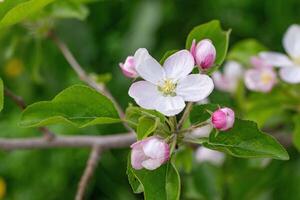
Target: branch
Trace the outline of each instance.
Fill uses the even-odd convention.
[[[90,156],[87,162],[85,170],[82,176],[78,185],[78,189],[76,195],[75,200],[83,200],[85,192],[86,189],[89,182],[92,177],[100,159],[101,151],[102,151],[100,147],[98,146],[94,146],[90,154]]]
[[[103,150],[107,149],[116,148],[127,147],[136,141],[135,134],[131,133],[117,134],[102,136],[57,136],[50,141],[44,140],[43,138],[39,138],[33,137],[35,138],[13,139],[9,138],[5,139],[4,138],[0,139],[0,149],[5,150],[36,149],[59,148],[70,148],[89,147],[100,146]]]
[[[24,110],[27,106],[25,102],[22,97],[18,96],[12,92],[12,91],[5,87],[4,90],[5,95],[11,99],[21,110]],[[55,136],[55,134],[45,127],[41,127],[39,128],[38,128],[43,134],[46,139],[48,140],[52,140]]]
[[[112,103],[113,102],[117,109],[121,118],[124,118],[124,113],[122,109],[110,92],[107,90],[105,86],[100,84],[96,82],[88,76],[88,75],[77,61],[69,49],[64,42],[60,40],[56,34],[52,31],[48,35],[57,46],[60,50],[63,55],[74,71],[76,72],[78,76],[81,80],[95,89],[100,93],[106,96],[111,99]],[[127,126],[125,125],[127,129],[132,130]]]
[[[185,122],[188,117],[193,105],[193,103],[191,102],[189,102],[186,107],[184,112],[177,126],[178,131],[182,126],[184,122]]]

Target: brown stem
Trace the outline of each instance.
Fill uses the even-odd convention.
[[[95,146],[93,147],[86,165],[86,167],[78,185],[78,187],[76,195],[75,200],[82,200],[84,199],[84,195],[88,185],[92,177],[100,159],[101,151],[102,151],[100,147],[99,146]]]
[[[178,121],[177,129],[179,130],[181,129],[183,124],[186,120],[187,119],[192,108],[193,103],[191,102],[189,102],[186,107],[184,112],[179,122]]]

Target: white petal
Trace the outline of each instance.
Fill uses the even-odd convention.
[[[155,109],[156,104],[156,100],[158,100],[161,95],[157,88],[157,86],[149,82],[145,81],[139,81],[134,83],[133,83],[129,89],[129,96],[133,98],[139,106],[140,106],[146,109]]]
[[[175,97],[167,96],[161,96],[157,102],[156,109],[158,111],[167,116],[173,116],[179,113],[184,109],[185,105],[183,98],[179,96],[173,96]]]
[[[225,157],[224,153],[223,153],[213,150],[203,147],[199,147],[196,152],[196,161],[200,162],[198,163],[209,162],[213,164],[218,166],[222,165],[225,159]]]
[[[143,61],[150,57],[151,57],[148,52],[147,49],[144,48],[140,48],[135,52],[134,57],[135,66],[136,66],[140,65]]]
[[[209,96],[212,91],[213,91],[214,85],[212,80],[209,76],[201,74],[191,74],[184,78],[179,81],[176,88],[176,94],[183,97],[184,100],[187,101],[196,102],[204,99]]]
[[[160,139],[154,137],[150,137],[152,138],[149,138],[143,147],[143,152],[144,150],[145,155],[153,159],[159,159],[159,158],[163,160],[163,159],[165,155],[165,142]]]
[[[243,68],[241,64],[237,62],[233,61],[230,61],[226,62],[226,63],[224,67],[224,75],[229,78],[233,78],[236,79],[241,77],[243,73]]]
[[[282,80],[286,81],[284,82],[293,83],[300,83],[300,66],[296,66],[294,67],[282,68],[279,73],[280,76]]]
[[[139,75],[144,79],[154,84],[158,84],[160,81],[164,79],[165,75],[164,69],[161,66],[155,59],[150,56],[149,56],[138,65],[137,64],[136,69]]]
[[[191,73],[194,67],[194,59],[192,55],[189,51],[185,50],[181,50],[168,57],[164,63],[164,69],[166,73],[166,77],[175,80],[177,80],[181,78],[186,76]]]
[[[212,123],[211,125],[210,123],[206,125],[195,129],[191,132],[191,135],[197,138],[206,137],[208,137],[210,134],[213,128]]]
[[[273,52],[262,52],[259,54],[259,58],[260,57],[265,60],[265,61],[271,65],[272,65],[276,67],[283,67],[292,66],[293,64],[293,62],[285,55],[281,53]]]
[[[143,161],[142,164],[143,167],[149,170],[154,170],[161,166],[162,164],[161,160],[157,159],[150,159]]]
[[[283,45],[285,49],[285,50],[292,58],[296,58],[300,57],[300,26],[295,24],[293,25],[291,25],[286,32],[283,38]]]

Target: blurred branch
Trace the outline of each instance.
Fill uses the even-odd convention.
[[[19,96],[13,93],[12,91],[5,87],[4,90],[5,95],[11,99],[21,110],[24,110],[27,106],[25,102],[22,97]],[[39,130],[43,133],[44,137],[48,140],[52,140],[55,136],[55,134],[45,127],[40,127]]]
[[[63,41],[61,41],[59,37],[53,31],[48,34],[48,35],[57,46],[60,50],[65,58],[72,68],[77,74],[78,76],[81,80],[95,89],[100,93],[106,96],[111,99],[112,103],[113,102],[117,109],[121,118],[124,118],[124,113],[122,109],[110,92],[103,84],[96,83],[93,79],[91,79],[88,75],[83,69],[82,67],[77,61],[69,49]],[[132,130],[126,125],[125,123],[125,127],[129,130]]]
[[[78,188],[75,199],[78,200],[83,200],[86,189],[90,180],[93,175],[96,168],[100,159],[101,151],[102,151],[100,147],[95,145],[91,151],[90,156],[87,162],[85,170],[82,176],[78,185]]]
[[[102,150],[113,148],[118,148],[131,146],[130,145],[137,140],[135,136],[132,132],[129,133],[117,134],[102,136],[57,136],[50,141],[45,140],[42,138],[32,138],[18,139],[6,138],[8,139],[0,138],[0,149],[4,150],[37,149],[58,148],[60,147],[67,148],[89,147],[100,146]]]

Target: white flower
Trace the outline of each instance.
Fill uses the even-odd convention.
[[[224,153],[209,149],[205,147],[202,146],[197,149],[195,157],[197,162],[201,163],[206,162],[208,162],[217,166],[221,166],[224,163],[225,157]]]
[[[201,74],[190,74],[194,67],[194,59],[188,50],[181,50],[172,55],[164,62],[163,67],[153,58],[150,56],[137,65],[136,69],[138,73],[145,81],[139,81],[132,84],[129,90],[129,94],[136,102],[140,106],[146,109],[153,109],[158,111],[167,116],[173,116],[181,112],[185,106],[185,101],[196,102],[205,99],[212,91],[214,87],[212,79],[209,76]]]
[[[191,136],[194,137],[199,138],[204,137],[208,137],[213,129],[213,127],[211,123],[208,123],[207,125],[194,129],[191,133]],[[210,122],[210,120],[208,121]]]
[[[284,36],[283,41],[283,46],[288,56],[284,54],[276,52],[263,52],[258,55],[265,60],[270,64],[274,66],[279,67],[281,68],[279,74],[282,80],[289,83],[300,83],[300,26],[294,24],[289,27]]]
[[[212,77],[214,81],[216,88],[222,91],[233,93],[236,91],[239,81],[241,78],[243,74],[242,66],[237,62],[233,61],[229,61],[225,63],[223,75],[220,71],[213,73]]]

